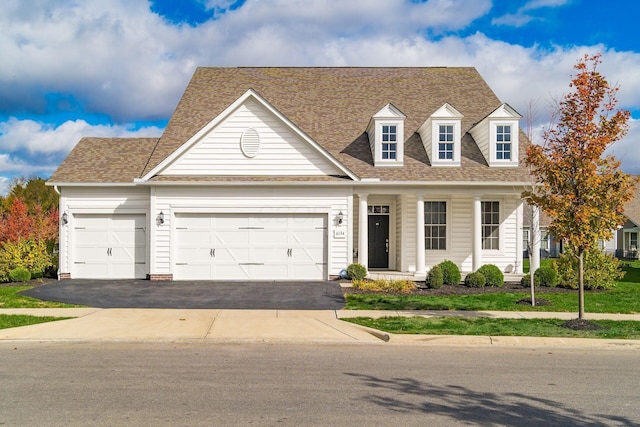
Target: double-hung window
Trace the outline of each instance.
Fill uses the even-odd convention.
[[[499,249],[499,233],[500,217],[499,202],[495,201],[483,201],[481,204],[481,208],[482,248],[485,249],[495,250]]]
[[[397,125],[382,125],[382,145],[381,158],[384,160],[395,160],[397,156]]]
[[[511,160],[512,156],[511,135],[511,125],[496,125],[496,160]]]
[[[446,250],[446,234],[447,229],[446,210],[446,202],[442,201],[428,201],[424,203],[425,207],[425,249],[430,250]]]
[[[439,125],[438,136],[438,160],[453,160],[454,134],[454,125]]]

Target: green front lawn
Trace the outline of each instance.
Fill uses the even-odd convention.
[[[69,317],[60,317],[40,316],[18,315],[12,315],[0,314],[0,329],[12,328],[54,321],[61,320],[69,319]]]
[[[76,305],[55,302],[43,301],[18,294],[18,292],[32,288],[34,286],[0,286],[0,308],[65,308],[80,307]]]
[[[599,320],[593,322],[604,328],[597,331],[573,330],[562,326],[564,320],[554,319],[506,319],[451,317],[425,318],[419,317],[391,317],[376,319],[360,317],[351,319],[341,319],[346,321],[396,334],[458,335],[503,336],[525,336],[550,337],[625,339],[640,339],[640,322],[632,321],[619,321]]]
[[[469,295],[434,296],[409,295],[361,294],[346,294],[347,303],[345,308],[355,310],[463,310],[484,311],[488,310],[503,311],[533,311],[578,312],[578,298],[577,291],[565,293],[545,293],[543,288],[539,288],[536,292],[536,298],[542,298],[551,302],[551,306],[539,306],[521,305],[516,302],[529,296],[529,292],[512,292]],[[614,289],[603,291],[586,291],[585,296],[585,311],[589,313],[640,313],[640,266],[624,267],[627,273]]]

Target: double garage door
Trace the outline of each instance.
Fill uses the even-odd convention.
[[[327,276],[327,216],[322,214],[175,214],[174,280],[325,280]]]
[[[72,235],[73,249],[72,278],[95,278],[99,279],[122,278],[145,278],[147,273],[146,262],[146,220],[144,214],[106,214],[102,215],[90,214],[75,214],[73,220]]]

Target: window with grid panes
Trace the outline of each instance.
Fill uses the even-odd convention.
[[[424,201],[425,209],[425,249],[430,250],[446,250],[446,229],[447,225],[446,218],[446,202],[440,201]]]
[[[382,148],[381,155],[382,159],[387,160],[395,160],[397,152],[397,125],[382,125]]]
[[[453,125],[439,125],[438,158],[442,160],[453,160],[454,127]]]
[[[496,131],[496,160],[511,160],[511,125],[498,125]]]
[[[481,216],[482,222],[481,226],[482,232],[482,249],[488,249],[495,250],[499,249],[499,229],[500,221],[499,202],[495,201],[483,201],[481,204]]]

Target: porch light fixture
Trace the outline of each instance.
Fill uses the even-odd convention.
[[[343,223],[344,216],[342,212],[340,211],[336,217],[337,221],[337,224],[340,225]]]
[[[67,212],[64,212],[61,217],[62,226],[63,225],[67,225],[68,223],[68,216]]]
[[[162,210],[158,215],[157,220],[158,225],[160,225],[164,224],[164,214]]]

